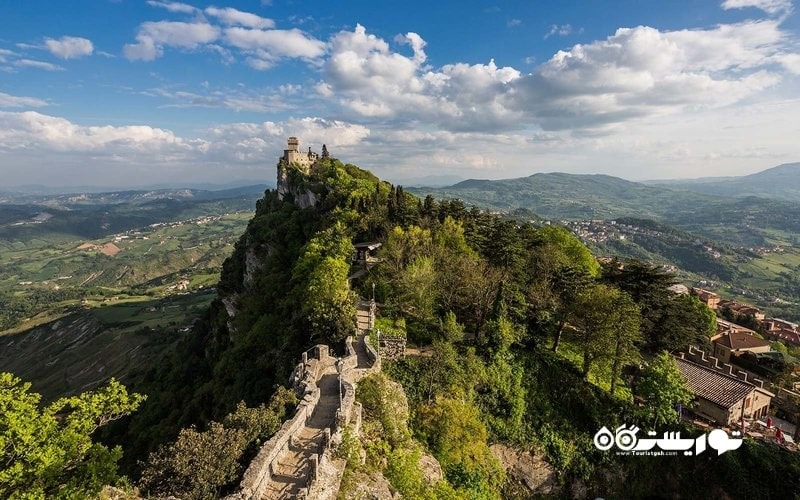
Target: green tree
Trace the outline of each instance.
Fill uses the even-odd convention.
[[[534,246],[529,253],[525,268],[527,272],[525,285],[528,306],[527,317],[528,329],[532,332],[539,330],[543,326],[543,331],[552,332],[553,341],[552,350],[557,353],[563,332],[573,312],[577,295],[593,282],[594,277],[598,274],[599,264],[584,245],[566,229],[556,226],[548,226],[537,231],[533,237]]]
[[[454,311],[464,324],[474,330],[479,330],[490,316],[495,303],[502,276],[502,272],[487,263],[485,259],[473,254],[467,254],[454,257],[437,263],[437,293],[442,309],[446,311]]]
[[[448,398],[438,398],[434,403],[423,405],[419,411],[420,430],[423,438],[444,469],[448,479],[455,485],[477,490],[486,489],[486,485],[499,486],[504,481],[504,474],[497,461],[492,455],[487,444],[488,432],[480,417],[480,413],[477,407],[469,402]]]
[[[433,233],[433,243],[447,251],[447,255],[470,255],[475,253],[468,245],[465,237],[463,224],[454,220],[451,216],[447,216],[442,223]]]
[[[410,226],[406,231],[398,225],[391,230],[385,243],[381,249],[381,256],[384,260],[384,266],[389,269],[390,275],[398,275],[400,271],[406,267],[412,260],[418,257],[425,257],[431,255],[432,249],[432,238],[430,230],[425,229],[415,226]]]
[[[200,432],[193,427],[182,429],[174,442],[160,446],[155,452],[151,453],[143,469],[140,485],[147,493],[162,496],[174,496],[187,499],[205,499],[218,498],[221,488],[238,477],[240,459],[247,450],[253,448],[278,430],[287,413],[297,402],[297,396],[288,389],[280,386],[270,399],[269,405],[250,408],[240,401],[235,411],[227,415],[222,423],[212,422],[206,431]]]
[[[221,487],[236,479],[240,467],[238,461],[246,445],[245,431],[241,429],[228,429],[218,422],[212,422],[208,430],[200,433],[193,427],[182,429],[176,441],[168,445],[164,445],[150,455],[140,483],[144,490],[155,495],[174,495],[191,500],[201,500],[218,498]]]
[[[675,294],[667,289],[675,283],[674,276],[653,265],[630,259],[622,265],[614,263],[604,266],[602,280],[619,288],[629,294],[640,307],[642,320],[641,327],[645,351],[654,354],[664,350],[671,351],[684,350],[691,344],[702,346],[708,343],[708,339],[716,331],[716,322],[714,312],[694,297]]]
[[[771,350],[783,353],[784,354],[789,354],[788,350],[786,346],[786,345],[779,341],[773,341],[775,342],[770,342],[770,346]]]
[[[636,358],[635,343],[638,338],[639,324],[639,315],[638,308],[627,294],[607,285],[594,285],[578,295],[576,299],[574,324],[583,355],[582,373],[586,379],[592,367],[598,361],[603,359],[612,361],[612,388],[623,362]]]
[[[320,334],[323,339],[330,341],[343,339],[352,333],[355,327],[355,297],[348,284],[349,265],[341,260],[327,257],[315,267],[310,276],[303,308],[310,322],[314,335]]]
[[[500,354],[507,353],[512,344],[521,338],[519,327],[510,321],[505,314],[501,314],[496,318],[486,322],[480,332],[478,339],[479,343],[486,351],[487,357],[491,358]]]
[[[447,342],[452,343],[457,342],[462,340],[464,336],[464,327],[457,320],[456,315],[451,311],[449,311],[445,314],[444,318],[439,320],[439,331],[443,339]]]
[[[433,321],[437,298],[436,273],[432,257],[417,256],[400,273],[396,280],[396,307],[403,315],[412,317],[424,323],[429,323]]]
[[[355,297],[349,286],[348,280],[350,259],[353,249],[348,230],[340,221],[311,239],[305,247],[293,270],[293,278],[306,285],[302,288],[302,310],[312,327],[312,336],[319,335],[322,341],[340,340],[351,334],[355,327]]]
[[[424,377],[425,391],[428,403],[432,402],[437,394],[444,392],[457,380],[460,371],[459,358],[458,354],[454,347],[449,343],[437,341],[433,343],[431,355],[422,361],[422,374]]]
[[[670,423],[678,421],[678,415],[674,407],[676,404],[687,405],[693,400],[693,393],[688,389],[686,379],[680,371],[674,358],[666,352],[662,352],[651,361],[644,371],[639,382],[636,387],[636,392],[648,402],[645,408],[648,417],[653,419],[655,428],[658,422]]]
[[[120,447],[109,449],[101,444],[92,442],[91,436],[99,427],[133,412],[145,398],[141,395],[128,393],[125,387],[112,378],[104,388],[71,397],[62,398],[40,409],[41,395],[30,392],[31,385],[8,373],[0,373],[0,478],[0,498],[88,497],[96,495],[104,485],[117,481],[116,464],[122,454]]]
[[[564,258],[563,264],[580,269],[592,276],[599,276],[601,269],[600,265],[585,245],[574,235],[564,228],[559,226],[550,225],[542,228],[537,232],[537,237],[542,245],[548,247],[549,251],[558,251]]]
[[[551,298],[552,316],[555,325],[552,350],[557,353],[565,326],[575,311],[577,296],[591,284],[591,275],[584,269],[574,266],[564,266],[558,268],[554,273],[550,284],[552,288],[548,294]]]
[[[642,358],[637,345],[641,339],[640,324],[640,315],[638,306],[624,293],[615,303],[619,321],[613,341],[614,348],[611,363],[611,372],[610,393],[614,395],[617,387],[617,383],[622,369],[626,364],[636,363]]]

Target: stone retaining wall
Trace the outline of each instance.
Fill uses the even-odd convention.
[[[279,430],[263,445],[257,455],[251,462],[244,474],[238,492],[224,498],[228,500],[259,499],[263,497],[271,476],[273,464],[278,457],[289,445],[292,439],[300,433],[313,413],[320,398],[320,392],[316,383],[323,372],[335,363],[335,358],[330,356],[328,345],[318,345],[302,354],[302,361],[294,370],[290,381],[302,399],[296,409],[294,416],[283,424]],[[313,357],[309,359],[308,352],[313,351]]]
[[[387,359],[393,359],[402,358],[405,354],[406,338],[402,337],[389,337],[381,335],[379,336],[380,356]]]
[[[326,437],[318,453],[311,455],[307,486],[298,493],[297,498],[310,498],[322,500],[336,498],[341,480],[341,469],[335,463],[334,451],[341,443],[345,427],[349,424],[357,435],[360,431],[363,408],[355,399],[357,382],[366,376],[381,370],[381,355],[369,342],[368,335],[364,338],[367,355],[372,364],[369,368],[359,370],[357,353],[353,345],[355,339],[351,336],[345,340],[346,354],[340,361],[339,381],[342,389],[342,403],[337,412],[335,429],[326,429]],[[292,419],[285,422],[272,438],[264,444],[245,472],[238,492],[228,496],[224,500],[250,500],[263,498],[270,479],[273,464],[280,454],[302,430],[315,409],[320,397],[320,391],[316,384],[320,376],[338,361],[331,354],[327,345],[318,345],[302,354],[302,361],[295,367],[289,382],[302,398]]]

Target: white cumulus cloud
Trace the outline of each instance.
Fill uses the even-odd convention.
[[[570,35],[573,31],[573,27],[569,24],[559,25],[553,24],[548,32],[544,36],[545,39],[555,35],[564,36]]]
[[[88,39],[80,37],[64,36],[59,39],[55,39],[49,38],[45,39],[45,45],[46,49],[56,56],[62,59],[72,59],[90,55],[93,53],[94,49],[93,43]]]
[[[261,29],[272,28],[276,25],[273,20],[262,17],[252,13],[245,12],[232,8],[219,8],[211,6],[205,9],[205,14],[216,18],[225,25],[238,26]]]
[[[16,54],[16,53],[10,50],[6,49],[0,49],[0,63],[5,62],[10,58],[17,55]]]
[[[225,28],[225,37],[228,43],[240,49],[260,49],[278,57],[292,57],[313,58],[321,56],[324,52],[325,46],[324,42],[316,39],[298,29],[282,30],[268,30],[248,29],[240,27]]]
[[[95,152],[99,151],[116,152],[126,151],[133,152],[148,152],[155,153],[167,150],[190,150],[198,145],[180,138],[170,131],[148,126],[83,126],[75,124],[64,118],[46,115],[31,111],[25,112],[0,112],[0,150],[24,149],[34,151],[72,151]]]
[[[36,107],[47,106],[47,101],[32,97],[16,96],[1,92],[0,93],[0,108]]]
[[[63,67],[50,63],[42,61],[34,60],[24,58],[13,61],[13,65],[17,67],[24,68],[30,68],[41,69],[47,71],[62,71],[65,69]]]
[[[139,28],[136,38],[137,42],[133,44],[126,44],[123,50],[126,57],[131,60],[140,60],[149,61],[161,56],[165,46],[189,49],[194,49],[201,45],[207,44],[216,40],[220,34],[220,28],[204,22],[184,22],[158,21],[156,22],[145,22]]]
[[[601,129],[642,116],[655,116],[703,107],[718,107],[734,104],[780,83],[787,73],[796,73],[800,61],[778,20],[766,19],[717,26],[712,28],[663,31],[645,26],[622,28],[607,38],[560,51],[527,75],[512,67],[498,67],[492,60],[487,64],[452,63],[433,69],[426,62],[425,41],[415,33],[395,38],[396,43],[411,45],[411,56],[394,49],[384,40],[367,32],[363,26],[335,34],[329,42],[329,56],[323,66],[324,79],[315,86],[318,95],[340,106],[346,113],[373,122],[423,122],[451,131],[494,131],[533,127],[549,130],[574,130]]]
[[[770,14],[788,13],[792,10],[792,0],[725,0],[721,5],[723,9],[740,9],[750,7],[759,9]]]
[[[195,13],[198,9],[190,5],[184,3],[168,1],[148,0],[147,3],[149,5],[155,7],[163,8],[170,12],[177,13],[181,13],[190,14]]]

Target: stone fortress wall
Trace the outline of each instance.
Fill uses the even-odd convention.
[[[345,340],[346,354],[341,358],[332,357],[328,345],[318,345],[303,353],[301,361],[295,368],[290,379],[291,385],[302,397],[293,417],[284,423],[279,430],[265,443],[244,474],[238,491],[224,500],[246,500],[263,498],[274,469],[275,462],[302,432],[320,399],[320,391],[316,384],[322,375],[332,367],[336,367],[341,388],[341,400],[332,428],[325,429],[325,437],[318,452],[311,455],[307,484],[295,498],[335,499],[341,481],[342,465],[335,463],[335,451],[342,442],[345,427],[350,426],[357,436],[360,431],[363,407],[355,401],[357,383],[365,377],[381,370],[381,359],[379,353],[370,344],[368,334],[357,340],[352,335]],[[370,366],[359,368],[359,360],[355,345],[357,341],[361,343]]]
[[[320,377],[327,369],[335,364],[336,358],[331,356],[327,345],[317,345],[302,354],[302,361],[298,364],[293,372],[290,382],[302,398],[298,405],[292,418],[284,423],[278,431],[264,444],[245,472],[238,492],[224,498],[230,500],[259,499],[263,497],[273,470],[273,465],[280,455],[300,433],[313,413],[319,400],[320,391],[316,384]],[[313,352],[313,357],[308,356],[309,352]]]
[[[701,349],[690,345],[687,353],[680,352],[679,357],[717,371],[724,375],[730,376],[764,389],[771,390],[770,384],[756,377],[751,373],[741,369],[728,363],[723,363],[716,357],[710,355]]]

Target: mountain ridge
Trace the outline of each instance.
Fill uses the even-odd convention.
[[[738,197],[755,196],[763,198],[794,201],[800,198],[800,161],[778,165],[749,175],[730,177],[710,177],[694,179],[681,179],[662,181],[649,181],[645,184],[663,186],[675,189],[680,189],[705,194],[712,194],[720,196],[734,196]]]

